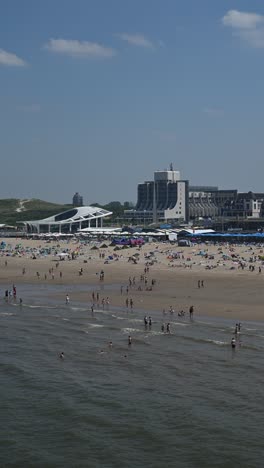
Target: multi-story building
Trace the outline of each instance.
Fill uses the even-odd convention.
[[[190,219],[203,218],[211,218],[215,217],[221,213],[219,207],[215,201],[213,195],[218,192],[218,187],[210,186],[189,186],[189,213]]]
[[[125,210],[123,219],[127,222],[141,223],[144,224],[166,222],[187,222],[196,220],[200,218],[206,219],[210,218],[214,219],[221,218],[233,218],[256,219],[264,216],[264,193],[240,193],[235,189],[220,189],[216,186],[189,186],[188,180],[182,180],[179,171],[174,171],[171,164],[170,170],[158,171],[154,172],[154,180],[146,181],[143,183],[138,184],[137,195],[137,203],[135,209]]]
[[[154,180],[138,184],[137,202],[135,210],[130,210],[125,212],[126,215],[130,214],[132,218],[142,223],[169,221],[180,221],[187,222],[189,218],[189,208],[188,185],[188,180],[181,180],[179,171],[174,171],[171,164],[170,170],[158,171],[154,172]]]
[[[73,197],[72,202],[73,206],[78,207],[84,206],[83,205],[83,197],[77,192],[76,192]]]
[[[202,218],[231,217],[235,218],[239,217],[246,218],[259,218],[263,216],[264,210],[264,193],[254,193],[250,192],[244,193],[239,193],[236,189],[226,190],[219,190],[218,187],[202,186],[190,186],[189,193],[189,207],[190,219]]]

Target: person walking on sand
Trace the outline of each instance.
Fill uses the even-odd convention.
[[[193,319],[194,310],[194,306],[193,305],[191,306],[190,307],[189,309],[190,319]]]

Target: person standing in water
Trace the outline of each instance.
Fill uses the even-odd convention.
[[[69,299],[70,301],[68,293],[66,296],[66,304],[69,304]]]
[[[193,304],[192,307],[191,305],[189,309],[190,319],[193,319],[194,308]]]
[[[231,341],[231,345],[232,349],[235,349],[236,347],[236,339],[233,337]]]
[[[132,344],[132,339],[130,335],[128,337],[128,345],[131,346]]]

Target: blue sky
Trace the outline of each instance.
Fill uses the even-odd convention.
[[[253,0],[25,0],[2,0],[0,20],[0,110],[1,128],[0,149],[2,169],[0,173],[0,197],[38,198],[60,202],[70,202],[74,191],[80,191],[86,203],[99,202],[136,200],[137,183],[152,178],[155,170],[166,168],[171,162],[191,184],[218,185],[222,188],[237,188],[242,191],[264,191],[264,104],[264,2]]]

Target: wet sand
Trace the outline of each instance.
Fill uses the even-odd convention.
[[[91,251],[91,246],[82,246],[78,244],[58,242],[48,244],[44,241],[10,240],[6,239],[7,244],[11,244],[10,257],[0,251],[0,293],[3,298],[5,288],[11,289],[14,283],[17,288],[17,297],[19,298],[19,284],[35,285],[42,284],[58,286],[57,290],[50,288],[50,296],[56,299],[60,304],[65,301],[65,288],[61,289],[59,285],[66,286],[72,304],[74,301],[83,302],[90,306],[92,302],[92,291],[100,293],[100,299],[108,297],[112,306],[125,307],[126,298],[133,298],[134,310],[141,309],[146,311],[168,311],[171,305],[177,314],[182,309],[188,312],[190,306],[194,305],[194,315],[226,317],[236,320],[264,320],[264,314],[264,270],[259,273],[259,266],[262,270],[262,261],[257,258],[262,252],[262,248],[243,246],[222,246],[198,245],[188,248],[183,248],[166,244],[147,244],[140,249],[135,248],[113,252],[113,247]],[[77,259],[58,261],[53,254],[32,258],[32,250],[40,246],[46,248],[58,246],[57,251],[67,248],[72,252],[79,249]],[[144,273],[145,263],[155,261],[146,275],[148,281],[147,286],[140,280],[140,276]],[[231,254],[240,258],[244,257],[245,269],[238,268],[238,258],[231,259]],[[180,253],[180,258],[172,261],[169,257],[170,251]],[[127,261],[134,253],[139,254],[137,264]],[[137,279],[126,294],[129,277]],[[107,265],[105,261],[108,256],[115,254],[119,256],[117,261],[111,259]],[[151,292],[145,289],[151,285],[152,279],[157,280]],[[21,246],[18,255],[13,256],[18,242]],[[105,274],[104,281],[100,281],[99,274],[102,269]],[[207,250],[207,257],[199,255],[200,250]],[[204,280],[204,287],[198,287],[198,280]],[[144,257],[151,252],[156,252],[150,259]],[[249,265],[256,267],[254,272],[249,271]],[[54,278],[48,271],[53,268]],[[106,258],[99,258],[104,251]],[[80,268],[83,268],[83,275],[79,275]],[[78,291],[78,285],[83,285],[82,290]],[[223,255],[228,255],[229,259],[223,259]],[[121,296],[121,284],[124,288]],[[22,274],[23,267],[27,271]],[[138,290],[139,285],[143,290]],[[23,251],[27,246],[27,252]]]

